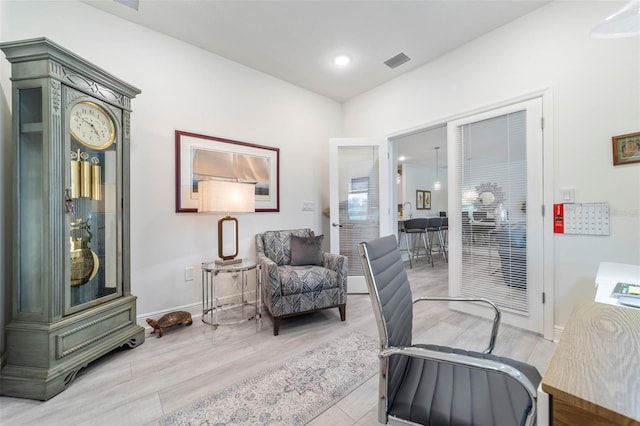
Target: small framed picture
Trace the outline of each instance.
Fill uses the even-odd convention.
[[[431,210],[431,191],[424,191],[423,200],[424,198],[424,209],[427,210]]]
[[[431,191],[423,190],[416,190],[416,210],[431,210]]]
[[[613,163],[615,165],[620,165],[634,163],[640,163],[640,132],[639,132],[612,137]]]

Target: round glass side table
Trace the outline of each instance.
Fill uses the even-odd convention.
[[[261,284],[259,270],[257,262],[244,258],[241,262],[224,265],[218,264],[214,261],[203,262],[201,267],[202,271],[202,322],[214,326],[235,324],[253,319],[261,319]],[[239,281],[240,287],[240,294],[227,296],[223,298],[220,297],[220,284],[217,278],[221,274],[235,274],[232,278]],[[254,270],[255,275],[255,297],[251,301],[249,296],[253,295],[254,291],[250,290],[247,274]]]

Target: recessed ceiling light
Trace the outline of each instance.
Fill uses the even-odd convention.
[[[334,63],[339,66],[345,66],[349,64],[351,60],[349,56],[343,54],[336,56],[334,59]]]
[[[406,157],[404,156],[400,156],[398,159],[398,161],[402,161],[401,162],[406,160]]]

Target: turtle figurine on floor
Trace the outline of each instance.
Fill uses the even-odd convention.
[[[164,315],[157,320],[151,319],[146,320],[149,325],[155,330],[150,333],[152,334],[158,331],[158,338],[162,337],[164,330],[173,326],[180,324],[191,325],[193,321],[190,313],[185,311],[175,311]]]

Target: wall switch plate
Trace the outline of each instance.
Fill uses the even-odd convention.
[[[302,211],[315,211],[315,202],[303,201],[302,206]]]
[[[193,271],[194,273],[193,267],[186,267],[184,270],[184,281],[192,281],[193,279]]]
[[[562,198],[562,202],[565,203],[574,203],[575,201],[575,189],[573,188],[564,188],[562,189],[561,190]]]

